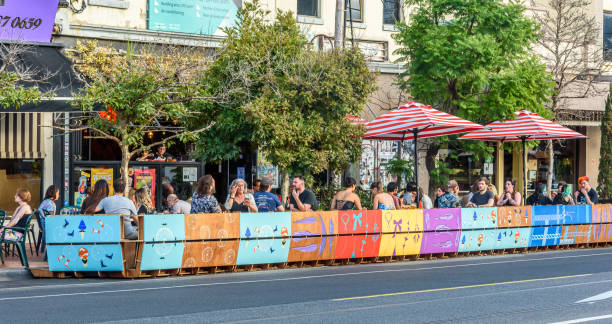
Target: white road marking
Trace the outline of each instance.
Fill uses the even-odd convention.
[[[608,298],[612,298],[612,290],[606,292],[587,298],[576,302],[576,303],[593,302],[608,299]]]
[[[329,274],[322,274],[297,277],[236,281],[183,285],[159,287],[141,288],[125,289],[116,291],[135,291],[140,289],[144,290],[177,288],[220,285],[240,284],[251,283],[300,280],[358,275],[383,273],[442,269],[468,267],[476,266],[500,264],[519,262],[527,262],[542,261],[558,259],[566,259],[606,255],[612,255],[612,251],[605,253],[600,253],[560,256],[545,258],[517,259],[513,259],[502,261],[487,262],[425,267],[415,268],[379,270]],[[101,282],[77,284],[59,285],[48,285],[24,287],[19,287],[3,288],[2,291],[5,292],[13,290],[18,291],[53,288],[61,288],[82,287],[99,286],[107,284],[149,284],[161,281],[196,280],[204,279],[209,280],[218,279],[219,277],[213,275],[211,276],[196,276],[180,278],[166,278],[135,280],[123,280],[107,282]],[[275,273],[274,272],[233,273],[228,274],[234,276],[248,274],[256,274]],[[340,269],[343,267],[322,267],[320,268],[308,268],[309,270]],[[68,293],[64,294],[48,295],[51,296],[59,296],[79,294],[81,293]],[[22,297],[6,297],[0,299],[0,301],[13,299]],[[405,265],[411,265],[408,261]],[[305,269],[295,269],[299,271]],[[98,292],[88,292],[92,294]],[[384,267],[384,264],[379,265]]]
[[[592,317],[583,318],[572,320],[550,323],[553,324],[570,324],[587,322],[600,320],[605,319],[612,318],[612,314],[607,314],[609,315],[604,315]]]

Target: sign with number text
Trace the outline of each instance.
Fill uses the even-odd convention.
[[[0,39],[20,41],[50,42],[59,0],[3,0],[4,5],[0,5]]]

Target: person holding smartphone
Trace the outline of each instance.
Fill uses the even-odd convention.
[[[224,205],[226,209],[230,212],[258,212],[253,195],[247,192],[246,191],[247,186],[246,182],[242,179],[239,178],[232,181],[230,188],[230,192]]]

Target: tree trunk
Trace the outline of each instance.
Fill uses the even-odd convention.
[[[120,170],[121,178],[124,181],[125,185],[124,193],[123,193],[125,197],[128,197],[130,187],[129,184],[129,162],[131,157],[128,146],[120,145],[120,146],[122,153],[121,166]]]
[[[548,163],[547,184],[547,194],[551,199],[552,197],[552,184],[553,180],[554,164],[554,153],[553,142],[552,140],[548,140]]]
[[[283,206],[287,204],[287,200],[289,193],[289,176],[288,172],[284,171],[281,171],[281,194]]]

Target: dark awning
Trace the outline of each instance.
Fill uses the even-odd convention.
[[[48,112],[79,111],[71,106],[72,94],[84,88],[84,84],[77,76],[73,68],[73,63],[61,51],[64,45],[57,43],[31,43],[26,45],[28,49],[19,55],[23,63],[39,72],[39,75],[44,75],[49,71],[52,75],[43,82],[35,82],[23,83],[24,86],[36,86],[43,92],[53,92],[55,96],[50,100],[45,100],[36,104],[27,104],[19,108],[0,109],[0,112]]]

